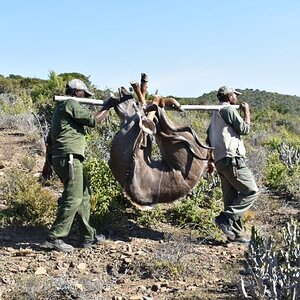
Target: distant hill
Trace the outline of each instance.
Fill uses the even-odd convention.
[[[285,113],[300,114],[300,97],[297,96],[285,95],[277,93],[263,91],[250,89],[245,89],[243,90],[238,90],[243,94],[239,97],[240,101],[244,101],[248,102],[253,109],[270,109],[275,110],[281,113]],[[195,98],[176,98],[182,104],[218,104],[217,91],[212,91],[212,92],[204,94],[202,96]]]

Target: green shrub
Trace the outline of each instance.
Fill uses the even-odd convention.
[[[129,202],[126,202],[121,188],[112,174],[110,169],[106,161],[92,158],[85,162],[85,169],[89,177],[91,190],[91,206],[92,220],[95,226],[102,227],[108,226],[110,231],[123,231],[126,222],[125,211],[126,205]]]
[[[222,209],[223,205],[221,191],[219,186],[215,186],[211,181],[217,180],[213,177],[207,177],[200,180],[198,184],[190,194],[182,201],[174,204],[174,206],[170,209],[169,213],[172,218],[172,222],[177,225],[181,226],[188,226],[195,229],[199,230],[201,233],[206,235],[211,233],[215,227],[213,220],[216,215],[219,214]]]
[[[296,199],[300,199],[300,167],[299,165],[289,170],[286,175],[284,179],[285,183],[285,191],[291,196]]]
[[[156,205],[152,210],[144,211],[138,211],[137,223],[144,226],[148,227],[154,225],[155,225],[160,222],[165,223],[163,222],[167,222],[166,211],[166,209],[163,204],[161,205]]]
[[[141,212],[137,220],[138,223],[145,226],[149,226],[157,224],[159,222],[168,222],[180,227],[187,227],[199,230],[203,234],[211,233],[215,228],[213,220],[216,215],[221,211],[223,205],[221,191],[218,185],[218,178],[210,176],[199,181],[199,182],[192,192],[183,199],[171,204],[167,208],[163,205],[156,205],[153,210]]]
[[[267,163],[265,171],[265,176],[267,187],[268,185],[271,189],[280,190],[281,190],[283,185],[283,179],[285,175],[287,168],[284,163],[280,160],[279,154],[276,150],[276,152],[272,152],[269,156],[267,160]]]
[[[89,177],[91,190],[92,194],[92,201],[91,199],[92,207],[92,212],[97,214],[100,216],[108,212],[112,202],[120,200],[122,197],[122,192],[121,188],[113,176],[110,170],[108,164],[104,161],[93,158],[88,160],[85,164],[85,168]]]
[[[23,114],[32,111],[33,105],[31,97],[30,97],[26,91],[27,90],[22,90],[16,95],[1,95],[0,100],[0,105],[1,111],[5,114],[13,115],[14,114]]]
[[[280,145],[282,142],[282,138],[277,136],[272,136],[272,137],[263,143],[265,145],[269,147],[273,150],[274,150],[278,149]]]
[[[293,198],[299,198],[300,194],[300,187],[299,183],[300,177],[300,166],[297,160],[295,163],[287,163],[286,159],[283,156],[279,151],[272,151],[268,157],[266,167],[264,171],[265,183],[271,189],[278,192],[287,194]]]
[[[42,187],[37,178],[30,173],[18,170],[13,170],[9,175],[7,180],[2,183],[2,197],[7,203],[8,208],[4,212],[2,215],[2,223],[11,223],[16,225],[35,226],[51,224],[54,219],[56,211],[56,197],[48,190]]]

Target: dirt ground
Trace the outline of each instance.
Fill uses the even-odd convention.
[[[197,236],[191,230],[175,228],[165,224],[159,224],[149,229],[137,225],[132,220],[128,220],[127,236],[121,237],[111,236],[102,244],[89,249],[77,249],[72,253],[62,253],[45,249],[41,245],[46,238],[47,228],[19,228],[11,226],[0,228],[0,299],[96,299],[127,300],[194,299],[213,300],[242,299],[238,291],[238,282],[244,271],[244,254],[248,245],[220,242],[214,236],[206,237]],[[35,162],[34,171],[38,176],[42,169],[43,157],[40,145],[28,138],[26,134],[0,129],[0,178],[5,179],[5,175],[12,166],[20,165],[24,157],[33,157]],[[248,228],[255,225],[263,235],[278,233],[291,216],[299,217],[299,208],[283,199],[270,197],[267,193],[263,193],[253,209],[253,217],[247,224]],[[6,203],[0,198],[0,208],[5,208]]]

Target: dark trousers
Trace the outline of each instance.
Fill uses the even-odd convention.
[[[80,237],[82,241],[93,240],[95,237],[96,231],[93,227],[89,225],[90,213],[90,195],[87,177],[84,173],[82,163],[80,159],[74,157],[73,164],[73,168],[74,174],[72,181],[69,177],[69,172],[68,157],[52,157],[52,165],[55,172],[59,177],[63,183],[64,187],[63,193],[58,205],[57,216],[51,228],[49,237],[54,239],[66,237],[69,233],[76,215],[79,222]]]
[[[222,189],[224,205],[224,209],[223,213],[227,218],[230,224],[237,235],[241,234],[242,228],[242,223],[241,219],[244,214],[253,204],[259,194],[259,190],[257,186],[253,175],[250,169],[247,167],[243,158],[232,159],[232,158],[227,157],[220,160],[216,163],[216,168],[220,177]]]

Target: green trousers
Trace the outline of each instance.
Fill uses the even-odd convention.
[[[250,169],[247,167],[243,158],[231,158],[227,157],[220,160],[216,163],[216,168],[221,180],[221,184],[224,204],[224,211],[221,213],[226,216],[235,233],[239,235],[243,228],[241,219],[244,214],[253,204],[259,194],[259,190],[257,186],[253,175]]]
[[[73,169],[74,173],[73,180],[69,178],[69,172],[68,157],[52,157],[52,165],[55,172],[63,183],[64,187],[61,199],[58,202],[58,207],[56,219],[51,228],[49,237],[53,239],[62,238],[68,236],[74,220],[76,216],[79,223],[79,234],[82,241],[94,240],[97,231],[91,226],[89,225],[90,213],[90,193],[87,178],[83,171],[82,163],[80,159],[74,157],[73,164]]]

